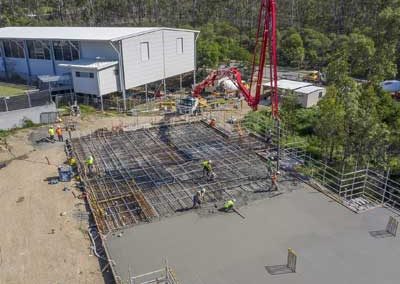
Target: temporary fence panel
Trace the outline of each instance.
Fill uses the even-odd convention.
[[[0,112],[10,111],[23,109],[32,107],[41,106],[48,104],[51,100],[48,91],[39,91],[37,92],[33,92],[17,96],[8,97],[0,98]]]
[[[398,227],[398,222],[394,217],[390,216],[389,219],[386,229],[386,231],[390,234],[394,236],[396,236]]]
[[[349,200],[361,197],[366,198],[376,205],[384,205],[392,208],[398,210],[400,209],[400,183],[389,178],[391,172],[380,173],[367,167],[365,168],[356,168],[352,171],[345,170],[343,167],[341,171],[335,169],[324,162],[315,159],[305,152],[305,148],[301,141],[290,141],[288,132],[282,128],[279,132],[281,136],[280,141],[282,147],[280,152],[281,154],[281,160],[294,159],[303,165],[308,174],[316,181],[344,200]],[[277,146],[277,131],[275,131],[272,141],[273,145]],[[277,151],[275,146],[271,151]]]
[[[8,111],[7,101],[6,98],[0,98],[0,112],[4,112]]]
[[[59,112],[44,112],[40,114],[40,123],[42,124],[46,124],[55,123],[57,121],[58,113]]]
[[[297,259],[297,255],[290,247],[288,250],[287,265],[287,266],[292,272],[296,272]]]

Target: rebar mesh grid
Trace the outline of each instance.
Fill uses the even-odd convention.
[[[267,147],[265,143],[252,136],[242,135],[229,138],[202,122],[195,122],[175,125],[164,125],[132,131],[121,131],[115,133],[104,130],[99,130],[89,135],[72,140],[74,151],[82,170],[87,156],[93,155],[95,162],[95,172],[93,176],[81,174],[88,192],[89,201],[100,230],[105,233],[143,222],[148,222],[155,218],[171,215],[180,210],[191,208],[193,196],[198,189],[206,188],[205,202],[218,202],[234,197],[239,198],[248,191],[268,190],[270,182],[266,163],[256,154],[256,150],[262,150]],[[211,159],[216,177],[213,181],[203,176],[201,162],[206,159]]]

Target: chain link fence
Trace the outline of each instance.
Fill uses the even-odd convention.
[[[38,91],[26,93],[22,95],[9,97],[0,97],[0,112],[4,112],[17,110],[29,108],[38,106],[42,106],[50,103],[51,99],[48,90]]]

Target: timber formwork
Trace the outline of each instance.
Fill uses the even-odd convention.
[[[230,198],[239,199],[249,192],[267,190],[270,186],[266,163],[255,152],[266,149],[266,144],[255,137],[241,134],[231,138],[202,122],[195,122],[172,125],[164,125],[130,131],[111,132],[106,130],[99,130],[89,135],[72,139],[74,151],[80,165],[82,178],[88,194],[88,199],[100,231],[106,233],[143,222],[149,222],[155,218],[169,216],[177,212],[186,210],[192,207],[193,194],[202,188],[206,189],[205,203],[217,203]],[[211,159],[216,177],[213,181],[203,177],[201,162],[206,159]],[[84,160],[91,154],[95,159],[95,173],[91,176],[85,174]]]

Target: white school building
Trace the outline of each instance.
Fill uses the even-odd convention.
[[[6,27],[0,29],[0,76],[7,77],[18,76],[32,82],[40,78],[48,78],[65,81],[69,77],[73,90],[78,93],[101,96],[115,92],[121,92],[125,98],[125,90],[196,70],[196,40],[199,32],[194,30],[177,29],[160,27],[141,28],[129,27]]]

